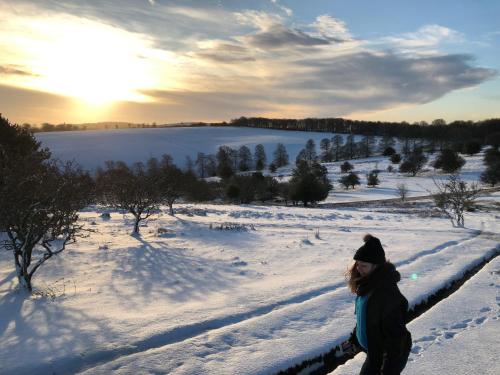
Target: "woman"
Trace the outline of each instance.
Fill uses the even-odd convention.
[[[357,251],[354,256],[355,263],[349,270],[347,274],[349,289],[357,295],[355,308],[356,318],[356,325],[350,339],[351,343],[367,353],[366,359],[359,375],[393,375],[400,374],[406,364],[411,347],[411,336],[405,325],[408,306],[408,301],[400,292],[397,284],[400,280],[400,275],[393,264],[385,260],[384,250],[379,239],[368,234],[363,239],[365,243]]]

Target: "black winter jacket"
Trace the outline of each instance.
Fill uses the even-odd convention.
[[[401,278],[399,273],[392,263],[387,262],[379,266],[362,282],[358,288],[357,295],[363,295],[370,294],[366,307],[366,331],[368,342],[367,353],[374,368],[379,368],[383,371],[384,367],[389,366],[391,361],[396,360],[402,356],[407,354],[411,347],[411,334],[406,328],[408,301],[401,293],[397,285]],[[350,339],[354,344],[361,347],[356,337],[356,329],[355,327]]]

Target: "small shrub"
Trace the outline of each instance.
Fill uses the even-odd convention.
[[[373,170],[366,176],[367,178],[367,185],[371,187],[375,187],[375,186],[379,185],[380,182],[378,177],[378,173],[374,170]]]
[[[436,159],[433,164],[433,168],[440,169],[447,173],[453,173],[461,169],[466,162],[464,158],[458,155],[456,151],[449,149],[444,149]]]
[[[392,155],[391,154],[390,161],[394,164],[399,164],[401,161],[401,155],[396,153]]]
[[[480,152],[482,147],[481,143],[480,143],[476,141],[472,141],[468,142],[464,145],[463,152],[468,155],[472,155],[476,154]]]
[[[355,187],[355,185],[360,185],[360,180],[358,175],[354,172],[350,172],[349,174],[342,177],[339,181],[347,190],[350,187],[348,186],[352,186],[353,190]]]
[[[353,165],[347,161],[340,165],[341,173],[346,173],[354,169]]]
[[[383,156],[391,156],[395,154],[396,152],[394,148],[389,146],[390,147],[386,147],[383,152]]]

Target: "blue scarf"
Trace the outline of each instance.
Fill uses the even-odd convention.
[[[361,346],[367,351],[368,345],[368,341],[366,331],[366,310],[367,302],[371,293],[363,296],[357,296],[355,302],[356,326],[356,336]]]

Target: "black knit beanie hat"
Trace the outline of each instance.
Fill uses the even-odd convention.
[[[353,259],[374,264],[382,264],[386,262],[384,250],[379,239],[369,234],[366,234],[363,239],[365,243],[356,252]]]

